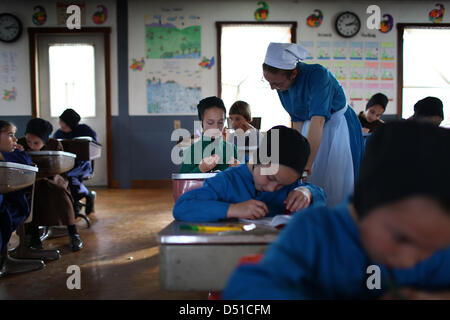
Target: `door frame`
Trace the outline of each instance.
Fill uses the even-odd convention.
[[[101,28],[91,27],[83,28],[78,30],[76,29],[71,30],[63,27],[56,28],[28,28],[29,42],[31,92],[32,117],[37,118],[39,113],[38,106],[39,97],[38,82],[38,36],[45,35],[67,35],[71,34],[80,35],[103,35],[105,60],[105,90],[106,112],[106,130],[107,152],[107,173],[108,187],[112,187],[113,183],[113,174],[112,145],[111,116],[111,73],[110,69],[111,65],[110,54],[110,41],[111,27],[99,27]]]
[[[397,28],[397,72],[397,115],[400,119],[402,116],[402,100],[403,96],[402,92],[403,86],[403,37],[405,28],[430,29],[450,29],[450,23],[398,23],[396,24]]]

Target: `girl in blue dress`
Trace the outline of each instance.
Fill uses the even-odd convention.
[[[293,127],[302,133],[309,141],[311,145],[311,154],[305,169],[309,173],[308,181],[321,187],[327,192],[327,205],[337,205],[345,199],[346,195],[352,192],[359,168],[363,152],[364,144],[361,125],[356,114],[346,101],[346,97],[342,87],[330,71],[318,64],[306,64],[298,61],[306,58],[307,51],[300,46],[289,43],[270,43],[268,48],[263,66],[264,77],[269,83],[272,89],[276,89],[282,104],[291,117]]]

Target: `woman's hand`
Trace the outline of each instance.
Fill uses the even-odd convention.
[[[220,157],[216,154],[213,155],[208,157],[203,158],[200,163],[199,166],[199,170],[204,173],[209,171],[213,169],[217,164],[220,158],[218,158]]]
[[[261,218],[265,216],[269,211],[265,203],[257,200],[252,199],[250,200],[234,204],[230,204],[227,214],[227,218],[235,218],[256,219]]]
[[[312,199],[312,195],[309,189],[308,189],[304,187],[300,187],[300,188],[295,189],[289,193],[285,201],[284,202],[287,210],[291,211],[289,212],[294,212],[304,208],[307,208],[310,204]]]
[[[370,129],[368,128],[362,128],[363,133],[365,134],[369,133]]]

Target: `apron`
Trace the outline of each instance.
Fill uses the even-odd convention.
[[[324,124],[322,138],[315,160],[311,169],[312,173],[307,179],[308,182],[322,187],[326,193],[328,206],[336,206],[346,199],[349,194],[353,192],[354,184],[354,174],[352,154],[350,144],[349,130],[346,119],[344,115],[348,108],[348,105],[342,109],[334,113],[328,121]],[[302,134],[306,137],[310,126],[310,120],[304,122],[302,130]]]

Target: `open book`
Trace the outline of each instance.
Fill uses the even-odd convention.
[[[267,217],[251,220],[253,219],[239,219],[240,222],[249,223],[253,223],[256,225],[263,225],[272,227],[276,228],[281,226],[287,224],[292,217],[292,215],[277,215],[273,217]]]

